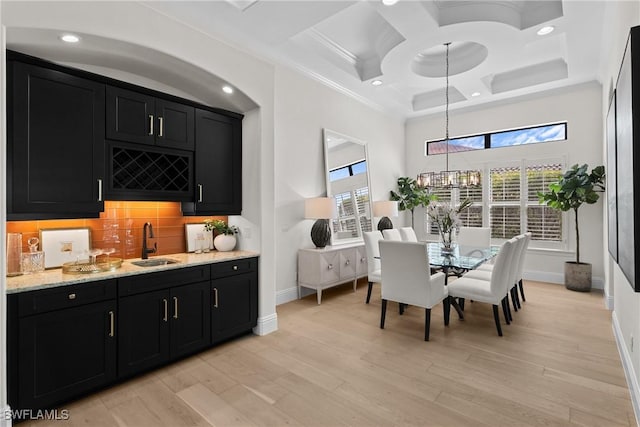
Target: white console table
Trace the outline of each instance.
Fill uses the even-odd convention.
[[[334,246],[330,246],[320,249],[299,249],[298,254],[298,297],[302,287],[317,290],[317,304],[321,304],[322,290],[336,286],[349,281],[353,282],[355,292],[358,278],[367,276],[367,258],[364,243],[357,243]]]

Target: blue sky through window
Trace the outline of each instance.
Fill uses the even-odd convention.
[[[557,141],[566,139],[566,124],[556,124],[552,125],[504,132],[491,134],[491,148],[521,145],[544,142]]]

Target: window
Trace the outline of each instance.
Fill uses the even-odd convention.
[[[531,231],[533,240],[556,241],[562,241],[562,212],[539,204],[537,196],[538,192],[546,192],[550,183],[556,181],[563,175],[561,163],[552,163],[526,167],[527,191],[527,231]]]
[[[490,206],[489,210],[491,234],[491,238],[509,239],[521,233],[520,203],[521,199],[520,194],[520,190],[521,174],[519,165],[511,167],[504,167],[492,168],[490,171]]]
[[[349,165],[334,169],[329,171],[329,178],[330,182],[346,178],[350,176],[366,173],[366,159]]]
[[[359,235],[359,230],[371,232],[372,228],[367,178],[366,171],[366,161],[359,161],[352,164],[331,170],[329,174],[329,179],[335,192],[337,218],[332,220],[332,231],[342,238],[357,238]]]
[[[567,122],[557,123],[502,131],[489,133],[451,138],[447,145],[444,139],[426,141],[425,155],[431,155],[443,154],[447,152],[451,153],[505,147],[566,140],[567,136]]]

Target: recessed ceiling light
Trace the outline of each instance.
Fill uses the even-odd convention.
[[[233,92],[233,88],[227,85],[226,85],[222,87],[223,92],[224,92],[228,94],[232,94]]]
[[[471,94],[472,97],[476,97],[481,95],[480,92],[475,92]]]
[[[398,0],[382,0],[382,3],[387,6],[391,6],[397,3]]]
[[[372,85],[377,86],[382,85],[383,82],[380,80],[373,80],[371,83]]]
[[[60,37],[62,41],[69,43],[75,43],[79,42],[80,38],[78,36],[71,34],[65,34]]]
[[[539,35],[545,35],[550,33],[554,31],[555,28],[552,26],[546,26],[541,28],[537,31],[538,36]]]

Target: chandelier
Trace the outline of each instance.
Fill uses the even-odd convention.
[[[446,169],[439,172],[424,172],[417,175],[417,185],[423,188],[454,188],[476,186],[480,184],[480,171],[465,171],[449,170],[449,52],[451,41],[443,44],[446,48],[446,70],[445,107],[445,129]]]

